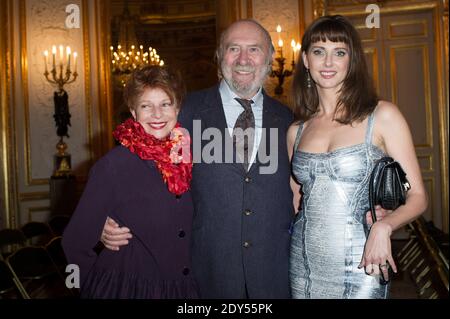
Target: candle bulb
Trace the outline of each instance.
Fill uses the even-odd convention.
[[[296,43],[294,39],[293,38],[291,42],[292,52],[292,63],[295,63],[295,55],[296,47]]]
[[[55,59],[56,61],[56,47],[54,44],[52,47],[52,66],[54,70],[56,66],[55,63],[56,65]]]
[[[301,51],[301,45],[298,41],[296,45],[297,59]]]
[[[59,52],[60,64],[62,67],[63,63],[64,49],[64,48],[61,44],[59,47]]]
[[[281,58],[283,57],[282,54],[282,50],[283,42],[280,35],[281,31],[282,30],[280,25],[277,25],[276,30],[278,37],[278,46],[280,47],[279,51],[280,49],[280,54]]]
[[[73,53],[74,59],[74,71],[76,74],[77,68],[77,52],[75,52]]]
[[[44,51],[44,57],[45,73],[46,73],[48,72],[47,67],[48,60],[47,62],[48,56],[48,51],[46,51],[48,50]]]
[[[280,57],[283,58],[283,41],[284,40],[280,39],[278,41],[279,51],[280,49]]]
[[[69,46],[66,48],[67,56],[67,70],[71,71],[70,70],[70,63],[71,53],[71,49]]]

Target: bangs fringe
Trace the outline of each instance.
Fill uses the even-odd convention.
[[[314,43],[322,41],[325,42],[328,40],[332,42],[342,42],[350,45],[350,40],[348,37],[348,32],[345,27],[345,26],[340,23],[336,21],[328,21],[319,25],[318,25],[316,29],[311,32],[311,36],[310,43]]]

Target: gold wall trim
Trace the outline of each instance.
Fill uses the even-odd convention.
[[[51,208],[47,206],[38,206],[34,207],[29,207],[28,210],[28,222],[35,220],[32,218],[33,213],[39,212],[48,211],[50,212]]]
[[[433,2],[428,2],[426,3],[419,3],[406,5],[399,4],[395,5],[389,4],[389,7],[380,7],[380,14],[392,13],[413,11],[424,10],[428,10],[437,7],[437,3]],[[338,7],[332,7],[334,8],[328,7],[326,8],[327,14],[333,15],[338,14],[346,16],[367,15],[367,13],[365,10],[367,3],[361,9],[351,10],[345,8],[341,9]]]
[[[304,1],[302,0],[298,0],[298,8],[299,26],[299,41],[301,42],[305,29],[305,18],[304,13],[305,15],[304,5]]]
[[[90,76],[91,72],[90,63],[90,58],[89,19],[89,14],[87,0],[82,0],[83,24],[83,55],[84,53],[83,61],[84,65],[85,101],[86,123],[87,127],[87,134],[89,149],[89,158],[91,164],[94,157],[94,142],[92,126],[92,110],[90,89],[91,85]]]
[[[244,0],[236,0],[237,15],[237,19],[242,19],[246,17],[243,17],[243,1],[246,1]]]
[[[420,167],[422,172],[425,173],[431,173],[434,171],[433,162],[433,154],[426,154],[422,155],[417,155],[418,160],[420,165],[420,159],[425,159],[427,164],[427,166],[425,167]]]
[[[372,67],[373,79],[375,82],[376,89],[379,95],[381,87],[380,89],[379,69],[378,52],[376,47],[372,47],[374,48],[368,48],[364,49],[364,53],[368,54],[367,53],[372,55]]]
[[[447,233],[449,232],[449,204],[448,169],[448,119],[449,97],[448,76],[448,1],[445,0],[444,7],[437,7],[433,9],[434,33],[434,39],[436,44],[437,78],[438,95],[439,125],[440,156],[441,182],[441,193],[442,217],[443,231]],[[441,12],[443,17],[443,23],[440,22]],[[443,26],[443,32],[440,30]],[[442,48],[445,55],[443,56]],[[442,73],[445,69],[445,74]],[[443,38],[443,33],[445,37]]]
[[[9,121],[7,117],[7,131],[10,135],[8,141],[7,147],[8,155],[7,159],[9,162],[9,172],[7,183],[9,186],[9,213],[7,212],[8,219],[7,222],[9,228],[16,228],[19,213],[18,196],[18,186],[17,184],[19,180],[18,174],[19,160],[16,138],[16,110],[17,100],[15,95],[16,85],[16,75],[18,71],[18,66],[16,54],[15,43],[16,26],[14,18],[14,8],[17,8],[17,1],[13,0],[9,0],[7,5],[9,13],[9,22],[7,18],[9,29],[9,34],[5,35],[7,39],[6,43],[9,45],[9,51],[6,56],[7,70],[7,84],[8,92],[7,96],[10,97],[6,106],[5,111],[8,114],[9,109]]]
[[[27,49],[26,14],[26,5],[25,0],[20,0],[19,5],[19,13],[20,35],[20,56],[22,80],[22,92],[24,107],[25,129],[25,134],[24,138],[25,144],[25,186],[34,185],[40,185],[48,183],[48,179],[43,179],[33,180],[31,174],[32,167],[31,166],[31,153],[29,119],[29,105],[28,82],[28,66]]]
[[[249,19],[253,18],[253,0],[247,0],[247,16]]]
[[[8,93],[6,75],[7,69],[6,60],[7,44],[6,27],[8,24],[6,10],[7,12],[7,3],[3,1],[0,1],[0,21],[5,21],[0,24],[0,131],[0,152],[1,156],[4,160],[0,162],[1,167],[0,176],[1,180],[0,189],[1,193],[0,198],[0,219],[2,220],[1,226],[9,227],[8,222],[9,218],[8,216],[9,212],[8,207],[9,207],[8,184],[8,155],[7,151],[8,139],[7,133],[8,117],[7,110],[8,112]]]
[[[422,37],[423,38],[428,36],[428,33],[427,24],[426,20],[422,19],[423,20],[417,20],[401,21],[393,22],[389,24],[389,28],[388,39],[401,39],[418,38]],[[405,36],[402,35],[398,36],[394,36],[392,32],[393,32],[393,27],[407,25],[419,25],[417,24],[422,24],[423,30],[422,28],[423,33],[419,34],[409,34]]]
[[[176,23],[185,20],[185,22],[198,21],[213,19],[215,16],[215,12],[211,11],[205,12],[189,13],[167,14],[150,14],[144,15],[140,17],[140,21],[145,24],[155,24]]]
[[[51,193],[43,191],[45,192],[39,192],[21,193],[19,195],[19,200],[22,202],[30,201],[45,200],[50,199],[50,194]]]
[[[394,45],[390,46],[391,76],[391,85],[392,99],[394,104],[399,105],[398,101],[397,92],[397,66],[395,58],[395,53],[399,51],[405,51],[411,49],[418,48],[422,49],[423,54],[422,57],[422,61],[423,73],[425,77],[424,82],[424,95],[425,103],[426,117],[425,121],[427,126],[426,130],[426,134],[427,144],[419,144],[415,145],[416,149],[425,148],[433,148],[432,114],[431,101],[430,91],[429,58],[428,48],[426,44],[412,44],[414,45],[409,44],[407,45]]]
[[[103,104],[106,99],[108,98],[103,96],[112,94],[112,91],[107,94],[102,94],[102,92],[107,92],[106,88],[101,80],[99,80],[98,84],[98,88],[97,104],[99,117],[98,115],[96,119],[96,124],[99,131],[101,131],[102,125],[102,111],[101,111]],[[101,55],[102,50],[100,49],[101,45],[101,41],[110,38],[108,37],[104,38],[103,35],[99,35],[97,31],[96,35],[97,39],[95,48],[98,62],[98,67],[100,78],[104,73],[103,66],[105,62],[108,66],[111,64],[111,60]],[[91,160],[90,166],[92,166],[95,159],[100,157],[102,152],[103,147],[102,143],[95,143],[94,138],[93,138],[91,146],[91,150],[93,151],[94,155]],[[97,0],[94,2],[95,12],[94,17],[94,22],[95,30],[102,29],[102,25],[99,25],[100,22],[97,15],[101,14],[105,14],[104,10],[99,13],[99,4]],[[94,109],[92,107],[91,111],[93,116]],[[87,1],[83,0],[83,5],[86,1],[86,7],[87,5]]]
[[[114,147],[114,141],[111,134],[113,130],[112,125],[112,107],[113,103],[112,98],[113,94],[112,91],[110,65],[111,65],[109,50],[111,41],[110,38],[110,34],[109,7],[103,3],[104,1],[97,0],[95,3],[95,9],[96,13],[95,17],[96,35],[98,39],[96,48],[97,52],[99,77],[98,80],[98,111],[99,115],[97,118],[98,131],[100,132],[100,138],[94,159],[96,159],[100,157],[109,150]]]
[[[10,182],[11,163],[12,165],[11,157],[13,154],[10,147],[10,136],[11,132],[10,127],[10,115],[9,111],[10,95],[9,77],[10,71],[10,51],[8,37],[8,26],[12,27],[10,21],[8,21],[8,9],[10,8],[7,1],[0,1],[0,20],[4,22],[0,24],[0,109],[1,130],[0,135],[0,151],[3,159],[1,162],[1,174],[0,174],[2,185],[0,185],[0,189],[2,193],[0,196],[0,206],[1,212],[5,215],[1,216],[5,227],[11,227],[10,223],[11,218],[10,218],[13,208],[11,197]]]
[[[375,29],[376,28],[370,28],[371,38],[364,38],[360,36],[362,42],[366,42],[375,41],[377,40]],[[357,30],[362,29],[366,29],[366,26],[364,25],[354,25],[355,29]]]

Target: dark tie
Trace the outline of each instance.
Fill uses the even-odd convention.
[[[235,98],[241,105],[245,109],[239,116],[235,124],[233,131],[233,141],[235,145],[235,149],[238,157],[244,165],[245,170],[248,170],[250,160],[253,146],[254,142],[255,120],[254,115],[251,108],[252,100],[243,99]],[[237,127],[243,130],[245,134],[242,134],[242,131],[236,131]],[[244,131],[250,129],[246,132]]]

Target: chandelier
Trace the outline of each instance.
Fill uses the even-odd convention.
[[[110,48],[111,53],[112,69],[113,74],[129,74],[135,69],[144,65],[145,64],[154,65],[158,65],[163,66],[164,62],[157,53],[155,48],[149,47],[144,53],[144,48],[141,44],[138,49],[134,44],[131,44],[128,50],[128,46],[123,47],[119,44],[116,51],[112,45]]]
[[[115,49],[114,46],[110,46],[111,60],[111,70],[114,75],[125,76],[130,74],[134,69],[139,68],[145,65],[164,65],[164,61],[159,56],[155,48],[150,47],[144,49],[144,46],[137,43],[136,35],[134,29],[134,21],[136,21],[136,17],[131,16],[128,7],[128,1],[125,1],[123,13],[117,19],[119,26],[119,33],[118,44]],[[123,85],[125,81],[121,81]]]

